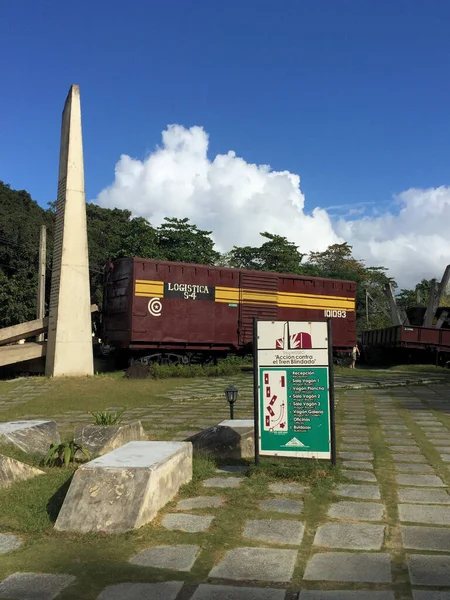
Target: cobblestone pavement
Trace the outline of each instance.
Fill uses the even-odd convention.
[[[242,471],[222,469],[214,477],[204,481],[202,494],[184,499],[163,511],[159,528],[181,533],[182,543],[146,547],[130,556],[128,561],[138,569],[168,569],[173,575],[163,582],[149,575],[149,582],[124,582],[108,586],[99,594],[98,600],[207,600],[357,600],[450,600],[450,385],[436,383],[426,386],[414,386],[402,388],[340,391],[337,395],[337,434],[340,464],[346,477],[324,501],[320,518],[312,520],[305,517],[304,507],[311,492],[301,485],[267,482],[266,497],[240,526],[238,544],[225,545],[219,557],[208,550],[208,539],[219,533],[222,537],[227,528],[229,494],[243,494],[250,483]],[[227,416],[226,406],[218,410],[209,386],[196,383],[196,396],[186,397],[186,386],[179,389],[180,398],[154,412],[152,422],[188,426],[177,436],[182,439],[194,423],[213,424]],[[13,574],[0,584],[0,598],[45,600],[60,597],[76,583],[71,575],[51,574]],[[239,399],[238,418],[251,417],[251,380]],[[18,541],[4,538],[2,547],[8,552]],[[136,416],[145,420],[146,411],[145,407],[136,411]],[[196,575],[194,583],[182,579],[188,575]],[[39,596],[30,595],[35,589],[43,589]],[[225,381],[216,382],[221,393]]]

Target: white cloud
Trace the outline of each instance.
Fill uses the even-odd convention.
[[[250,164],[231,151],[209,160],[207,153],[209,140],[207,133],[200,127],[185,128],[178,125],[171,125],[163,133],[163,144],[142,161],[122,155],[116,166],[114,183],[100,193],[96,201],[103,207],[129,209],[136,216],[144,216],[156,227],[167,217],[188,217],[201,228],[213,231],[213,237],[220,251],[226,251],[234,245],[260,245],[262,241],[259,232],[266,231],[283,235],[297,244],[302,252],[325,249],[330,244],[345,241],[353,245],[355,256],[365,259],[368,265],[385,265],[402,286],[412,286],[423,277],[440,276],[450,259],[450,242],[447,232],[447,225],[450,221],[450,188],[443,187],[426,190],[409,189],[397,196],[398,214],[387,213],[374,217],[358,217],[364,202],[348,207],[353,220],[333,219],[325,209],[316,208],[309,214],[304,211],[304,197],[301,192],[299,175],[285,171],[272,171],[269,166]]]

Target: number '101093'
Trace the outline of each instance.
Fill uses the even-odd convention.
[[[346,318],[346,311],[325,309],[324,312],[324,316],[328,318],[330,317],[337,318]]]

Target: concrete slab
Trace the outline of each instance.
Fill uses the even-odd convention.
[[[384,507],[381,503],[367,502],[344,501],[340,501],[332,504],[329,509],[327,515],[332,518],[353,520],[372,521],[381,521],[383,517]]]
[[[286,498],[275,498],[261,501],[259,505],[260,510],[264,511],[273,512],[283,513],[288,514],[302,514],[303,510],[303,501],[298,500],[294,500]]]
[[[0,442],[5,443],[9,443],[27,453],[45,456],[49,449],[52,442],[60,443],[60,438],[56,422],[47,420],[24,420],[18,421],[4,422],[0,423]]]
[[[61,531],[92,532],[100,531],[118,533],[141,527],[152,520],[160,509],[176,495],[180,487],[192,479],[192,447],[190,443],[180,442],[146,442],[142,441],[129,443],[78,468],[74,476],[55,525],[56,529]]]
[[[353,470],[342,470],[341,473],[347,478],[359,481],[372,482],[376,482],[377,480],[375,476],[372,472]]]
[[[17,536],[12,534],[6,533],[0,533],[0,554],[5,554],[14,550],[18,549],[24,542]]]
[[[172,513],[165,516],[161,523],[163,527],[169,530],[177,530],[192,533],[202,532],[208,529],[215,517],[213,516],[201,516],[189,514],[179,514],[181,513],[172,514]]]
[[[385,527],[381,525],[345,523],[327,523],[318,527],[314,540],[314,545],[330,548],[343,549],[366,550],[380,550],[383,544]]]
[[[377,500],[381,499],[379,486],[371,485],[343,484],[339,484],[335,490],[335,494],[339,496],[344,496],[354,498],[370,500]]]
[[[439,525],[450,525],[450,507],[446,506],[411,504],[398,504],[399,520],[402,522],[410,522]]]
[[[413,475],[401,474],[396,476],[396,480],[399,485],[413,486],[422,487],[447,487],[444,483],[438,476],[434,475],[419,475],[415,474]]]
[[[413,590],[413,600],[450,600],[450,592],[440,591],[417,590]]]
[[[286,545],[299,545],[302,540],[304,532],[304,525],[298,521],[292,520],[282,520],[273,519],[269,520],[246,520],[243,537],[249,539],[270,543]]]
[[[199,450],[213,455],[223,459],[254,458],[254,419],[242,420],[227,420],[223,421],[217,425],[210,427],[200,432],[189,438],[189,440],[193,445],[195,451]]]
[[[385,553],[370,553],[360,552],[356,553],[344,552],[328,552],[315,554],[307,564],[303,578],[305,580],[330,581],[357,582],[380,583],[390,583],[392,580],[391,569],[391,560],[389,555]]]
[[[401,526],[400,528],[402,539],[403,547],[407,549],[433,551],[450,552],[450,528],[417,526]]]
[[[332,590],[304,590],[300,592],[299,600],[361,600],[363,595],[364,600],[395,600],[394,592],[388,591],[372,591],[366,590],[362,591],[358,590],[340,590],[336,591]]]
[[[399,501],[404,503],[431,504],[450,504],[450,496],[447,491],[440,489],[406,488],[399,488],[397,492]]]
[[[373,464],[369,462],[365,461],[342,461],[342,466],[347,469],[366,470],[373,470]]]
[[[225,503],[225,499],[219,496],[197,496],[199,497],[190,498],[179,501],[176,506],[176,510],[189,510],[209,508],[217,508],[223,506]]]
[[[390,448],[391,452],[396,453],[400,453],[405,452],[413,454],[421,454],[420,450],[418,446],[410,446],[402,444],[403,445],[391,445]]]
[[[71,575],[60,574],[32,573],[14,573],[0,583],[0,597],[12,600],[53,600],[67,587],[75,581],[75,577]]]
[[[204,584],[199,585],[190,600],[284,600],[285,596],[285,590],[277,589],[269,589],[250,587],[241,587]]]
[[[448,463],[446,462],[450,462],[450,454],[441,454],[441,459],[442,461]]]
[[[371,449],[369,445],[370,444],[350,444],[346,443],[348,444],[340,444],[338,449],[342,452],[363,452],[370,451]]]
[[[286,483],[278,482],[269,484],[269,491],[276,494],[282,494],[301,495],[308,491],[309,487],[298,483],[292,482]]]
[[[222,561],[211,570],[209,574],[209,578],[216,578],[245,581],[250,580],[277,582],[289,582],[292,578],[297,556],[297,551],[293,550],[260,548],[249,548],[245,547],[228,551]]]
[[[437,586],[450,586],[450,556],[436,555],[421,555],[417,554],[407,556],[407,561],[411,583],[414,585]]]
[[[176,600],[178,594],[183,586],[183,582],[166,582],[162,583],[123,583],[109,586],[103,590],[97,598],[97,600]]]
[[[41,470],[9,457],[8,456],[0,455],[0,488],[8,486],[18,481],[26,480],[34,477],[45,473]]]
[[[395,469],[400,472],[405,473],[433,473],[435,472],[431,465],[420,463],[416,464],[402,463],[394,464]]]
[[[132,441],[140,441],[147,440],[147,436],[140,421],[132,421],[134,422],[116,426],[86,425],[79,426],[75,428],[74,437],[74,441],[88,450],[92,456],[103,455],[116,449]]]
[[[203,486],[206,487],[229,488],[239,488],[243,481],[243,478],[233,477],[217,477],[215,478],[210,478],[204,481],[203,482]]]
[[[347,460],[373,460],[373,453],[371,452],[351,452],[341,451],[343,452],[339,452],[340,459],[341,458]]]
[[[200,551],[200,547],[195,545],[176,545],[172,546],[161,546],[151,547],[143,551],[132,557],[129,561],[132,564],[145,567],[150,567],[187,572],[191,570]]]
[[[398,462],[421,463],[427,463],[427,458],[423,455],[422,454],[412,455],[397,453],[393,453],[391,456],[394,461]]]

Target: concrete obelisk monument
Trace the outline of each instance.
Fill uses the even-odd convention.
[[[80,376],[93,374],[93,360],[88,253],[82,136],[80,94],[78,86],[72,85],[65,103],[62,118],[59,172],[50,303],[46,366],[46,376]]]

